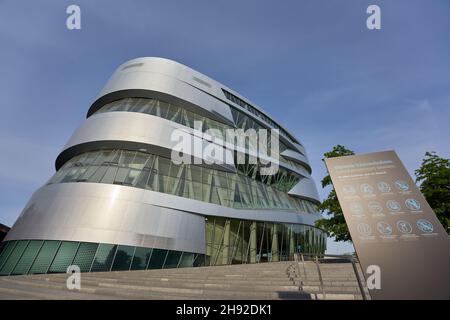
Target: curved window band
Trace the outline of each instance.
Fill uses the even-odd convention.
[[[214,136],[217,132],[221,134],[216,137],[222,139],[226,136],[226,129],[235,129],[228,125],[187,110],[184,108],[158,99],[146,98],[123,98],[106,104],[93,114],[95,114],[118,111],[127,112],[134,112],[147,114],[160,117],[180,124],[188,127],[194,129],[194,121],[201,122],[203,133],[211,129],[210,133]],[[261,129],[267,129],[249,117],[244,113],[236,109],[231,108],[233,119],[238,129],[248,130],[253,129],[257,131]],[[273,152],[270,147],[270,138],[266,150],[260,151],[264,154],[269,154],[273,157],[279,157],[302,172],[307,171],[303,166],[287,159],[277,154],[271,154]],[[279,154],[289,148],[281,141],[279,141]],[[252,144],[250,140],[250,145],[246,145],[250,150],[257,151],[260,146]]]
[[[114,150],[102,150],[84,153],[69,160],[62,166],[48,182],[48,184],[71,182],[87,182],[115,184],[145,189],[240,209],[281,209],[311,213],[317,213],[317,206],[311,202],[287,195],[287,190],[297,182],[288,175],[279,175],[278,181],[258,181],[251,175],[256,170],[246,167],[238,168],[240,173],[230,173],[218,170],[190,164],[175,165],[170,159],[138,151]]]
[[[81,272],[118,271],[191,267],[264,262],[271,262],[293,260],[295,252],[314,253],[323,253],[326,248],[326,233],[319,229],[312,226],[297,224],[290,224],[236,219],[208,216],[205,219],[205,250],[206,254],[164,249],[102,243],[48,240],[12,240],[4,242],[0,250],[0,276],[27,274],[64,273],[71,264],[79,267]]]

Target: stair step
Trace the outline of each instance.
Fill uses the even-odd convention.
[[[0,277],[0,299],[181,299],[250,299],[255,300],[278,299],[362,299],[357,281],[351,264],[339,263],[319,264],[323,282],[320,281],[316,263],[308,261],[297,266],[294,262],[283,262],[174,269],[127,271],[81,273],[81,290],[68,290],[66,286],[67,274],[28,275]],[[325,297],[321,296],[324,289]]]

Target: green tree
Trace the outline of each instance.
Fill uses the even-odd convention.
[[[330,185],[332,189],[325,200],[319,205],[319,209],[329,217],[320,219],[316,222],[316,226],[327,231],[330,236],[335,238],[336,241],[351,241],[351,237],[340,205],[329,174],[321,180],[322,188],[324,188]],[[343,156],[354,155],[354,152],[341,145],[337,145],[333,147],[332,151],[324,153],[324,159],[321,160],[325,162],[325,158],[330,158]]]
[[[440,157],[434,152],[426,152],[420,168],[415,170],[416,180],[422,193],[444,227],[446,231],[450,234],[450,227],[449,229],[450,221],[450,160]]]

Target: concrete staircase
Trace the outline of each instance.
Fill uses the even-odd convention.
[[[191,299],[246,299],[257,300],[280,299],[323,299],[320,283],[317,277],[317,268],[313,262],[305,262],[306,278],[292,269],[293,262],[275,262],[269,263],[190,268],[155,270],[85,273],[81,274],[81,290],[68,290],[66,286],[67,274],[33,275],[0,277],[0,299],[178,299],[182,300]],[[326,294],[326,299],[360,299],[359,289],[354,276],[351,264],[321,264]]]

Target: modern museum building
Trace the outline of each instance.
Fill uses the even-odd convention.
[[[291,260],[295,252],[320,253],[325,251],[327,233],[313,226],[320,217],[317,206],[319,199],[306,153],[302,143],[262,109],[226,86],[182,64],[167,59],[146,57],[131,60],[119,66],[87,113],[87,118],[75,132],[57,157],[55,163],[56,171],[46,184],[35,192],[2,243],[0,249],[0,275],[12,275],[66,272],[69,265],[77,265],[82,272],[190,267]],[[202,123],[201,131],[224,132],[229,129],[277,129],[279,133],[278,153],[269,155],[279,159],[278,171],[271,175],[260,175],[258,164],[248,163],[225,164],[196,161],[189,163],[175,163],[170,156],[177,142],[172,140],[174,129],[192,136],[193,143],[218,143],[211,135],[198,134],[195,124]],[[250,154],[257,147],[247,143]],[[234,160],[238,151],[231,148],[231,155]]]

